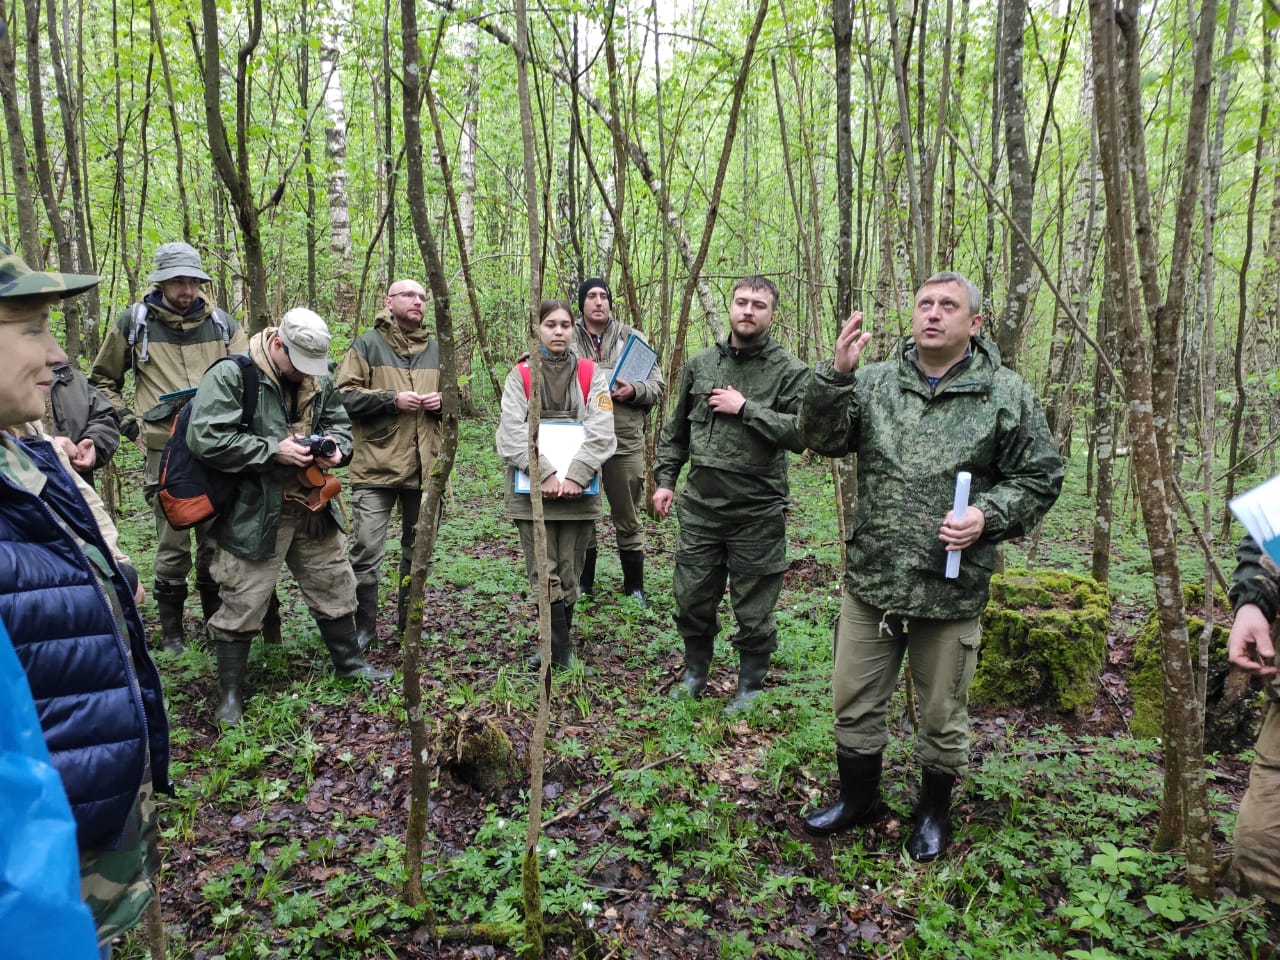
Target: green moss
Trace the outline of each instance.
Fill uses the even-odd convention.
[[[1092,705],[1105,656],[1110,600],[1105,588],[1089,578],[1056,571],[1029,571],[1013,569],[992,578],[991,598],[982,618],[983,641],[971,696],[973,702],[997,706],[1044,705],[1060,711],[1081,714]]]
[[[1210,638],[1205,723],[1205,751],[1211,753],[1236,753],[1252,744],[1256,734],[1258,712],[1255,708],[1255,698],[1244,676],[1233,672],[1227,659],[1227,642],[1230,626],[1230,605],[1221,591],[1215,591],[1215,621]],[[1127,681],[1134,706],[1129,728],[1136,737],[1158,737],[1163,735],[1163,685],[1161,640],[1157,612],[1152,609],[1135,644],[1132,673]],[[1200,640],[1205,626],[1203,615],[1205,592],[1203,583],[1184,584],[1183,594],[1186,606],[1189,648],[1193,664],[1198,664]]]

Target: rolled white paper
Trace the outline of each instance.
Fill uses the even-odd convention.
[[[968,506],[971,478],[971,474],[966,471],[960,471],[957,475],[952,514],[953,518],[958,519],[964,515]],[[949,579],[958,579],[962,551],[948,551],[946,558],[945,577]]]

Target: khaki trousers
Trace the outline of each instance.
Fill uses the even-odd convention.
[[[1240,805],[1234,832],[1234,868],[1253,892],[1274,904],[1280,904],[1280,706],[1273,702],[1269,702],[1255,747],[1255,758],[1250,768],[1248,787]]]
[[[273,556],[264,560],[250,560],[236,556],[219,547],[215,552],[212,573],[221,588],[222,605],[209,621],[210,626],[223,633],[254,633],[260,630],[279,577],[281,563],[285,564],[293,575],[308,606],[316,620],[335,620],[350,614],[356,609],[356,580],[346,553],[346,537],[329,515],[317,516],[300,507],[286,503],[278,526]],[[324,530],[318,535],[311,532],[317,525]]]
[[[578,597],[578,587],[587,548],[594,543],[594,519],[575,520],[545,520],[550,598],[551,603],[562,600],[566,605],[573,605]],[[534,597],[539,597],[540,580],[535,559],[534,542],[534,522],[530,520],[514,519],[520,537],[527,574]]]
[[[920,766],[961,776],[967,767],[969,752],[968,692],[975,671],[980,640],[979,619],[953,620],[915,619],[871,607],[845,594],[842,604],[833,657],[833,700],[836,744],[858,754],[880,754],[888,743],[887,708],[896,686],[904,654],[908,652],[920,716],[915,751]]]

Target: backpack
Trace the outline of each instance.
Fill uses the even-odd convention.
[[[577,362],[576,372],[584,403],[588,400],[589,391],[594,372],[594,363],[591,359],[579,358]],[[522,378],[526,400],[531,395],[531,371],[527,360],[523,360],[516,364]]]
[[[149,362],[149,328],[148,323],[149,309],[145,301],[137,301],[131,310],[129,328],[126,337],[136,371],[136,364]],[[224,344],[224,349],[228,349],[231,336],[229,317],[215,306],[210,317]],[[141,345],[138,353],[133,352],[134,345]]]
[[[186,438],[192,410],[192,399],[187,400],[175,418],[161,455],[158,494],[160,505],[169,524],[176,530],[184,530],[218,516],[230,506],[235,497],[237,486],[237,476],[203,463],[189,449]],[[234,354],[215,361],[205,373],[223,361],[233,361],[239,365],[243,378],[242,415],[236,431],[243,433],[251,431],[258,401],[259,375],[256,364],[247,354]]]

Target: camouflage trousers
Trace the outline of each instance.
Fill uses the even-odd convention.
[[[676,627],[687,646],[701,646],[708,654],[720,627],[717,612],[727,584],[738,629],[731,643],[742,655],[771,654],[777,647],[777,631],[774,612],[787,564],[785,514],[743,521],[710,521],[686,509],[678,509],[680,528],[676,546],[673,585]]]
[[[843,600],[834,643],[833,666],[833,700],[836,744],[858,754],[880,754],[888,743],[887,708],[897,684],[904,653],[909,653],[909,663],[918,703],[919,723],[915,749],[920,766],[961,776],[967,767],[969,750],[968,694],[976,667],[980,638],[979,619],[941,620],[908,617],[869,606],[846,594]]]
[[[568,605],[574,604],[578,597],[579,582],[587,548],[593,543],[594,521],[589,519],[575,520],[554,520],[545,522],[548,566],[548,581],[551,602],[562,600]],[[529,582],[535,598],[539,595],[540,583],[536,564],[533,537],[534,525],[532,520],[515,519],[515,523],[519,533]]]
[[[195,538],[195,563],[198,579],[205,581],[212,561],[214,547],[209,534],[210,523],[203,523],[189,530],[176,530],[170,525],[161,508],[158,497],[160,449],[147,452],[144,486],[144,495],[153,512],[156,524],[157,542],[153,565],[155,578],[184,584],[193,565],[191,542],[193,534]]]
[[[415,488],[359,488],[352,492],[352,521],[353,533],[350,558],[357,584],[377,584],[381,578],[381,573],[387,550],[387,529],[397,502],[401,510],[400,569],[402,575],[408,572],[415,543],[422,491]]]
[[[317,620],[335,620],[352,613],[356,607],[356,580],[346,553],[346,537],[326,510],[316,514],[296,504],[286,502],[279,521],[273,557],[263,560],[251,560],[236,556],[219,547],[215,552],[211,573],[221,588],[222,605],[209,621],[211,627],[223,633],[254,633],[260,630],[279,577],[281,563],[285,564],[293,575],[308,606]]]
[[[1273,904],[1280,904],[1280,705],[1269,701],[1255,748],[1255,758],[1250,767],[1248,787],[1240,805],[1235,827],[1233,867],[1250,891]]]
[[[602,484],[614,524],[618,551],[642,551],[645,547],[642,504],[644,496],[644,482],[646,467],[643,448],[630,453],[617,453],[604,463],[601,472]]]
[[[80,855],[81,895],[93,914],[100,946],[109,945],[112,940],[137,925],[155,893],[154,878],[159,872],[159,855],[157,843],[156,808],[149,765],[143,776],[143,786],[127,821],[122,839],[116,850],[83,850]]]

